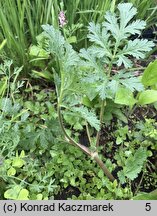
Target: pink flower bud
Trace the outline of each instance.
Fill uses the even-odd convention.
[[[61,27],[62,27],[67,24],[67,21],[65,16],[64,11],[60,11],[58,18],[59,18],[59,23]]]

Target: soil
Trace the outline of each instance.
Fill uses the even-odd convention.
[[[80,194],[80,192],[78,188],[70,186],[69,186],[66,188],[54,197],[55,200],[67,200],[67,199],[72,197],[74,194],[77,198]]]

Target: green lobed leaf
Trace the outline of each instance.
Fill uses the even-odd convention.
[[[138,102],[140,105],[144,105],[153,103],[157,101],[157,91],[155,90],[148,90],[144,91],[140,93]]]
[[[34,45],[30,47],[30,50],[29,55],[41,58],[43,58],[47,59],[49,57],[49,53],[44,50],[44,49]]]
[[[16,169],[12,168],[14,167],[9,167],[11,168],[7,171],[7,175],[10,176],[14,176],[16,173]]]
[[[142,76],[142,80],[141,80],[144,86],[151,86],[157,84],[157,60],[154,60],[156,61],[150,63],[145,70]]]
[[[157,200],[157,190],[155,190],[149,193],[143,193],[145,192],[141,193],[140,193],[133,197],[133,200]]]
[[[133,94],[129,89],[122,87],[120,87],[117,92],[116,95],[115,100],[114,102],[118,104],[120,104],[127,105],[132,107],[136,102],[136,101],[133,96]]]
[[[28,195],[29,197],[29,191],[26,189],[22,189],[19,193],[18,198],[17,196],[17,200],[29,200]]]

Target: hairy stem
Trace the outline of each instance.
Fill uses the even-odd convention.
[[[91,142],[92,143],[89,129],[87,121],[86,122],[86,130],[88,138],[90,144],[91,146]]]
[[[101,168],[104,172],[105,174],[109,179],[109,180],[113,182],[115,179],[113,176],[104,164],[103,162],[99,157],[97,152],[93,152],[95,153],[92,153],[92,156],[93,158],[96,162]]]
[[[60,108],[58,105],[57,111],[60,125],[62,131],[65,137],[65,138],[68,142],[69,143],[73,145],[78,147],[79,148],[85,153],[90,156],[91,155],[91,151],[85,146],[78,143],[69,136],[66,131],[64,127]]]
[[[64,126],[61,113],[60,107],[58,104],[57,111],[59,119],[60,126],[63,133],[65,137],[65,138],[68,142],[68,143],[73,145],[77,147],[81,150],[86,154],[92,158],[93,158],[103,171],[105,175],[109,178],[109,180],[113,181],[115,180],[113,176],[104,164],[102,160],[99,157],[97,152],[93,152],[87,147],[83,145],[78,143],[69,136],[66,131],[64,127]]]
[[[104,99],[101,104],[100,117],[100,129],[97,133],[96,140],[96,147],[100,146],[99,145],[100,139],[101,129],[103,122],[103,118],[104,110],[106,103],[106,102]]]

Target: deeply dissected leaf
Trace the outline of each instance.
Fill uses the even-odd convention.
[[[97,92],[98,92],[101,99],[103,100],[107,98],[107,92],[106,85],[107,87],[107,82],[104,82],[97,87]]]
[[[66,43],[65,46],[65,48],[66,52],[65,50],[64,63],[64,70],[69,71],[72,66],[76,66],[78,63],[80,59],[79,60],[79,55],[74,50],[70,44]]]
[[[84,61],[84,66],[89,67],[91,67],[96,70],[96,72],[102,71],[103,68],[102,65],[98,64],[97,60],[96,62],[96,57],[93,53],[93,56],[88,48],[87,50],[85,49],[81,49],[80,52],[80,57],[84,58],[86,61],[85,63]]]
[[[125,174],[124,170],[120,170],[122,171],[119,171],[117,175],[118,175],[119,181],[122,183],[120,184],[124,184],[126,180]]]
[[[120,72],[113,76],[113,80],[114,79],[121,84],[127,88],[131,90],[130,91],[134,92],[135,90],[138,91],[143,91],[144,89],[144,87],[139,78],[140,77],[134,77],[134,74],[130,72],[125,72],[125,70],[121,70]]]
[[[119,55],[118,56],[117,65],[120,66],[123,64],[125,68],[130,68],[132,65],[132,61],[127,57],[122,54],[121,54]]]
[[[94,50],[97,50],[97,55],[100,57],[106,56],[111,57],[112,55],[110,48],[110,45],[108,41],[110,34],[109,35],[107,31],[103,26],[102,30],[100,24],[96,24],[92,22],[90,22],[89,25],[88,29],[90,33],[88,34],[88,38],[89,38],[91,42],[93,42],[97,45],[98,45],[103,48],[103,49],[94,47]]]
[[[84,119],[93,127],[98,131],[100,130],[100,122],[97,118],[94,112],[90,111],[85,107],[81,106],[82,107],[75,107],[74,110],[75,111],[79,113],[83,119]]]
[[[96,90],[97,86],[96,83],[84,83],[82,89],[84,93],[84,95],[86,95],[89,99],[91,102],[95,97],[96,99],[97,94],[98,96],[97,88]]]
[[[135,154],[131,156],[131,154],[127,160],[126,159],[125,169],[124,167],[125,176],[132,180],[134,180],[138,175],[141,171],[144,163],[146,161],[147,157],[147,153],[146,149],[145,149],[141,147],[135,152]]]
[[[131,22],[132,18],[134,17],[137,12],[137,9],[133,7],[133,4],[131,3],[122,3],[124,4],[119,4],[118,6],[120,21],[118,18],[114,13],[108,12],[107,12],[105,16],[106,22],[103,23],[103,24],[106,28],[106,29],[110,31],[116,40],[116,41],[120,42],[123,39],[127,38],[129,35],[140,34],[141,30],[146,26],[146,23],[143,21],[138,20],[134,22]]]
[[[47,47],[48,51],[49,52],[53,54],[57,57],[59,61],[62,65],[63,69],[62,67],[61,70],[64,70],[69,72],[69,68],[70,68],[73,66],[77,65],[77,64],[79,61],[79,57],[77,53],[76,52],[68,42],[67,43],[59,30],[54,28],[53,26],[47,25],[43,25],[42,28],[44,29],[45,37],[48,39],[47,43]]]
[[[144,105],[153,103],[157,101],[157,91],[155,90],[147,90],[145,91],[144,91],[141,93],[140,94],[138,102],[140,105]]]
[[[125,67],[128,68],[132,66],[130,59],[126,56],[130,56],[130,55],[136,58],[137,59],[141,59],[145,57],[145,53],[149,52],[152,48],[154,45],[152,41],[148,41],[147,39],[137,39],[133,40],[129,40],[128,42],[122,50],[118,52],[117,56],[118,60],[117,59],[118,66],[121,66],[123,63]]]
[[[118,82],[115,80],[114,80],[107,82],[107,80],[103,82],[99,85],[98,84],[97,90],[101,99],[103,100],[107,98],[113,99],[118,88]]]
[[[135,90],[140,91],[144,90],[144,88],[138,77],[132,77],[128,78],[119,80],[122,85],[123,85],[131,91],[134,92]]]
[[[143,85],[147,86],[151,86],[157,84],[157,60],[153,61],[155,62],[151,62],[145,70],[142,77],[142,81]]]
[[[47,45],[48,52],[49,52],[56,55],[59,59],[62,58],[62,57],[64,53],[63,47],[65,43],[65,40],[63,36],[62,36],[60,31],[54,28],[54,27],[47,24],[48,25],[42,25],[42,27],[44,31],[45,35],[48,39],[48,47]]]
[[[132,65],[132,61],[129,56],[132,56],[138,59],[145,57],[146,52],[150,51],[154,45],[152,41],[149,41],[145,39],[125,40],[135,34],[139,35],[146,25],[146,21],[138,20],[132,21],[137,12],[137,9],[133,7],[133,3],[123,3],[118,5],[119,14],[114,13],[110,11],[106,12],[105,20],[102,24],[98,24],[90,23],[88,28],[89,32],[88,37],[90,41],[94,43],[89,49],[92,54],[94,53],[97,58],[102,58],[104,63],[108,64],[111,61],[119,66],[124,65],[125,68],[130,68]]]
[[[100,80],[100,74],[98,73],[93,72],[89,73],[84,77],[82,79],[83,82],[86,83],[94,83]]]

